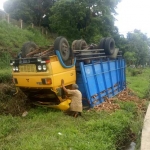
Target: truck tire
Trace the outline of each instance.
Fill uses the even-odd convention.
[[[71,51],[70,56],[72,58],[74,58],[74,50],[76,50],[76,45],[78,40],[74,40],[72,43],[71,47]]]
[[[76,50],[81,50],[87,49],[88,51],[87,47],[88,49],[88,46],[86,42],[87,41],[80,39],[82,40],[77,40],[76,43]],[[88,59],[84,60],[85,65],[86,64],[88,64],[92,61],[89,59]],[[81,51],[81,54],[83,54],[86,53]],[[90,53],[92,56],[92,53],[91,52],[87,52]],[[83,57],[87,57],[89,56],[85,56]]]
[[[107,39],[106,37],[105,45],[105,49],[104,47],[106,55],[112,55],[114,53],[115,47],[115,42],[113,38],[109,37]]]
[[[86,49],[87,45],[86,41],[81,39],[82,40],[77,40],[75,46],[76,50],[81,50]]]
[[[90,49],[98,49],[98,45],[93,43],[92,43],[89,48]]]
[[[58,36],[55,40],[54,44],[54,48],[55,52],[57,49],[60,53],[63,61],[67,61],[69,59],[71,51],[70,53],[70,49],[69,44],[67,40],[67,39],[61,36],[59,38]]]
[[[74,40],[72,43],[72,47],[71,45],[72,51],[74,50],[78,50],[76,48],[77,41],[79,40]]]
[[[105,44],[106,38],[102,38],[100,41],[99,45],[98,46],[99,49],[104,49],[105,48]]]
[[[87,45],[86,41],[81,39],[82,40],[74,40],[72,43],[72,53],[74,54],[73,50],[81,50],[86,49]],[[82,53],[82,52],[81,51],[81,53]]]
[[[21,50],[21,57],[24,58],[25,58],[27,54],[33,51],[39,47],[33,42],[29,42],[31,41],[24,43]]]

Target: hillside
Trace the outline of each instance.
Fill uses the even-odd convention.
[[[27,29],[29,30],[25,29],[20,29],[19,27],[11,25],[4,21],[1,21],[0,24],[0,51],[4,50],[2,49],[7,49],[12,51],[13,52],[18,52],[23,43],[27,41],[34,41],[37,45],[42,46],[49,45],[53,43],[53,41],[52,39],[50,40],[40,33],[41,32],[35,29],[29,28]]]
[[[39,46],[45,46],[53,44],[54,39],[49,37],[41,34],[39,30],[34,29],[30,28],[26,29],[21,29],[18,27],[8,23],[4,21],[0,21],[0,82],[8,79],[11,77],[11,71],[9,62],[12,57],[15,57],[20,50],[24,42],[25,43],[27,41],[33,41]]]

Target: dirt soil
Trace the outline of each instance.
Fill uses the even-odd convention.
[[[17,94],[14,93],[16,93],[15,86],[12,84],[7,84],[1,83],[0,86],[0,114],[10,114],[14,116],[16,115],[20,115],[24,112],[29,109],[30,105],[25,94],[21,91],[19,90]]]

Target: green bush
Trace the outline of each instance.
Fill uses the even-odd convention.
[[[138,74],[142,74],[143,72],[143,70],[139,68],[140,69],[128,67],[127,70],[127,74],[130,74],[132,76],[137,76]]]
[[[139,73],[135,70],[132,70],[131,72],[131,76],[137,76],[138,74]]]

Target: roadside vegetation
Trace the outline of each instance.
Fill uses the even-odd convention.
[[[22,149],[27,150],[49,150],[64,149],[87,150],[95,149],[106,150],[110,149],[113,150],[122,150],[133,141],[138,144],[136,150],[138,150],[140,146],[140,139],[143,122],[144,117],[147,105],[147,101],[141,98],[145,98],[149,85],[149,83],[145,81],[149,78],[150,68],[142,69],[142,74],[137,74],[134,76],[132,76],[132,70],[127,68],[127,79],[128,87],[136,91],[132,95],[137,94],[141,99],[138,103],[143,106],[139,109],[136,101],[122,101],[116,98],[116,99],[113,103],[117,104],[121,107],[117,110],[109,111],[108,110],[98,111],[91,109],[90,111],[84,110],[83,117],[74,118],[64,115],[61,111],[48,108],[40,107],[34,107],[30,105],[27,101],[26,97],[21,93],[13,97],[8,93],[6,92],[9,87],[5,86],[5,91],[3,91],[3,99],[0,99],[0,106],[2,111],[0,117],[0,149],[5,150],[18,150]],[[22,117],[22,112],[28,111],[27,116]],[[4,85],[0,87],[4,90]],[[141,80],[144,82],[141,84]],[[141,85],[140,87],[137,85]]]
[[[127,68],[127,86],[135,92],[130,93],[131,95],[141,97],[138,101],[130,100],[122,101],[117,98],[112,102],[118,105],[119,109],[108,111],[109,110],[98,111],[91,109],[90,111],[84,110],[83,117],[74,118],[64,115],[61,111],[48,108],[32,106],[25,95],[20,90],[18,95],[13,95],[14,86],[12,83],[11,68],[8,61],[13,57],[15,57],[20,50],[23,43],[27,41],[34,41],[39,46],[46,46],[53,43],[53,39],[44,37],[38,30],[29,28],[28,29],[20,29],[12,25],[2,21],[0,24],[0,97],[0,150],[21,150],[19,149],[27,150],[65,150],[69,149],[76,150],[122,150],[133,141],[137,143],[137,150],[140,148],[140,139],[144,116],[146,111],[147,103],[146,98],[149,98],[149,92],[150,88],[149,81],[150,68],[142,69],[135,69]],[[53,16],[51,16],[54,21],[50,23],[57,34],[57,32],[65,35],[68,39],[69,35],[71,40],[76,37],[74,35],[79,35],[75,38],[87,37],[87,41],[98,42],[101,37],[111,36],[115,38],[116,44],[122,51],[127,60],[128,65],[133,64],[139,65],[148,62],[149,50],[148,48],[149,40],[146,35],[137,30],[133,33],[129,33],[127,39],[123,38],[115,29],[115,27],[108,23],[107,14],[105,14],[102,21],[97,17],[101,17],[101,15],[95,16],[91,18],[92,22],[85,27],[81,29],[83,20],[85,19],[86,13],[79,13],[78,16],[84,15],[76,22],[72,22],[73,25],[77,24],[80,32],[79,34],[75,31],[79,30],[70,26],[71,21],[64,22],[66,16],[61,16],[66,11],[61,10],[62,14],[58,14],[54,15],[58,8],[63,8],[64,9],[69,6],[71,8],[67,1],[62,1],[51,9]],[[62,21],[62,26],[60,27],[54,28],[54,26],[58,21]],[[102,24],[99,26],[100,22],[104,22],[103,20],[107,20],[106,24]],[[87,29],[88,33],[84,34],[84,29]],[[78,8],[78,3],[75,3],[75,8]],[[83,8],[87,8],[87,3],[85,3]],[[100,7],[98,5],[94,5],[94,7]],[[107,2],[101,1],[102,4]],[[17,9],[12,8],[15,12]],[[23,118],[24,111],[26,114]],[[19,1],[23,3],[27,1]],[[108,14],[112,14],[112,12],[108,12]],[[118,3],[118,0],[115,5],[115,7]],[[111,31],[108,30],[111,26]],[[70,20],[76,20],[71,18],[70,18]],[[145,42],[143,44],[143,38]]]
[[[126,74],[127,76],[127,86],[133,90],[134,92],[135,90],[135,94],[139,96],[141,98],[149,98],[150,84],[150,70],[147,68],[143,69],[145,68],[138,68],[140,69],[134,68],[127,68]]]

